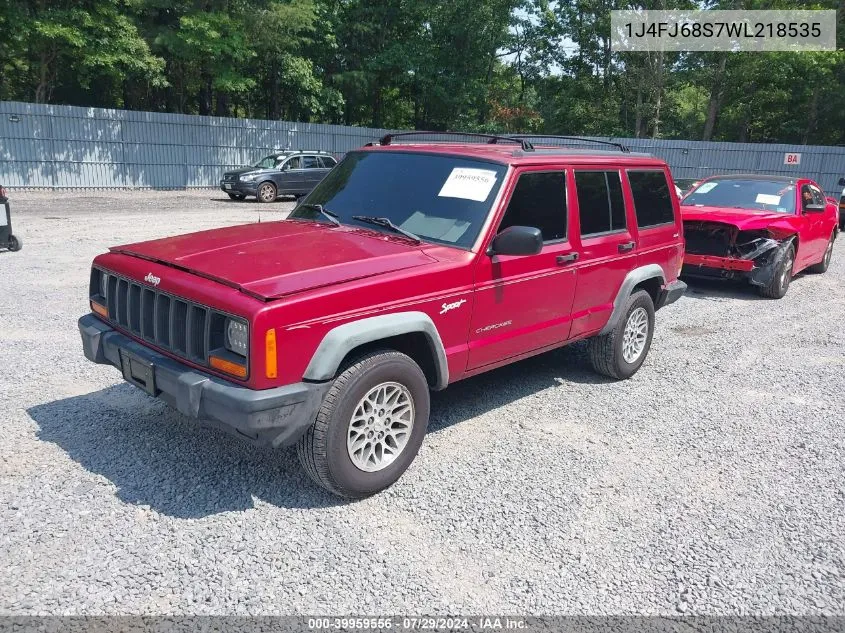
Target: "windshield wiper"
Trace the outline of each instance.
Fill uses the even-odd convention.
[[[341,223],[337,214],[324,208],[321,204],[308,203],[304,203],[299,205],[300,206],[296,208],[310,208],[315,210],[319,213],[326,218],[336,226],[341,226]]]
[[[392,222],[389,218],[372,216],[354,215],[352,219],[390,229],[396,233],[401,234],[418,243],[422,242],[421,238],[413,233],[402,228]]]

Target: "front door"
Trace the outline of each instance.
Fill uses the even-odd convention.
[[[515,174],[517,179],[497,232],[511,226],[529,226],[541,229],[544,244],[540,254],[525,256],[482,255],[477,263],[473,310],[470,327],[468,370],[489,366],[534,350],[565,342],[569,335],[570,311],[576,278],[573,258],[567,232],[568,221],[567,212],[566,173],[562,170],[552,171],[535,168],[524,168]]]
[[[280,194],[294,194],[303,192],[305,189],[305,174],[302,168],[302,156],[291,156],[282,166],[278,189]]]
[[[575,337],[598,330],[608,321],[613,308],[613,303],[627,273],[636,267],[637,251],[636,240],[629,228],[619,169],[602,170],[575,170],[573,176],[576,195],[578,230],[573,246],[579,255],[576,266],[578,278],[572,310],[572,325],[571,336]]]
[[[818,196],[824,201],[824,196],[816,193],[809,183],[803,183],[797,190],[797,198],[796,213],[799,218],[800,225],[798,247],[794,268],[798,270],[817,262],[821,256],[819,252],[820,248],[821,221],[824,215],[823,213],[816,213],[805,210],[808,205],[818,204]]]

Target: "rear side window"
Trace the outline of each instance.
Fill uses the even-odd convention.
[[[577,194],[579,205],[579,215],[581,231],[581,235],[585,236],[622,230],[626,229],[626,222],[620,175],[618,171],[575,171],[575,177]]]
[[[332,168],[336,165],[336,161],[331,157],[323,156],[319,158],[324,168]]]
[[[501,231],[511,226],[528,226],[540,229],[544,242],[565,239],[567,232],[567,212],[566,205],[565,172],[528,172],[520,175],[499,229]]]
[[[302,158],[303,162],[304,169],[312,169],[321,168],[321,165],[319,161],[318,157],[312,156],[306,156]]]
[[[627,175],[631,187],[638,226],[642,228],[675,222],[674,213],[668,184],[665,174],[661,169],[651,171],[628,171]]]

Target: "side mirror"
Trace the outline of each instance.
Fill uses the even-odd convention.
[[[804,206],[804,213],[819,213],[824,212],[826,206],[817,204],[811,204]]]
[[[495,236],[488,252],[489,255],[534,255],[541,252],[543,244],[542,234],[539,228],[523,226],[512,226],[505,229]]]
[[[845,177],[843,177],[839,179],[838,184],[839,186],[844,187],[845,187]]]

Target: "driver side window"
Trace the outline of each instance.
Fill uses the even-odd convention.
[[[511,226],[527,226],[540,229],[544,242],[551,242],[565,239],[567,234],[567,216],[565,171],[555,171],[553,172],[527,172],[520,175],[499,228],[499,232]]]
[[[301,158],[297,156],[298,157],[293,157],[288,160],[283,167],[281,171],[286,171],[294,169],[301,169]]]

